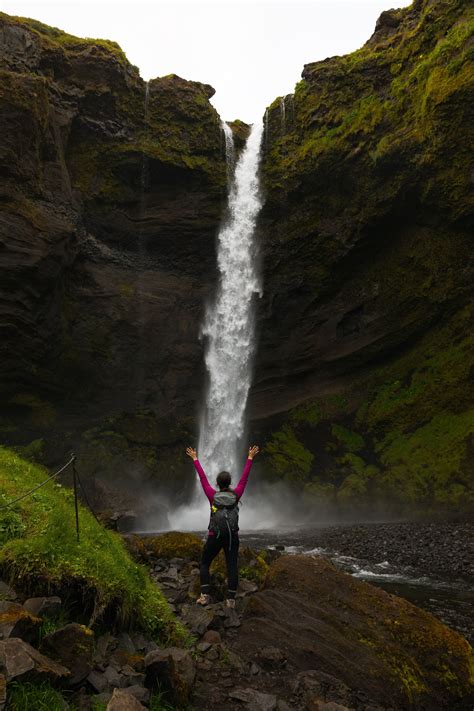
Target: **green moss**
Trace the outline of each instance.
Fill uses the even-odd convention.
[[[468,92],[471,86],[469,61],[473,54],[470,42],[474,23],[472,13],[462,3],[450,3],[449,8],[440,8],[433,18],[424,8],[415,22],[412,8],[402,11],[399,32],[383,43],[383,52],[375,45],[370,43],[349,55],[334,58],[305,67],[305,79],[297,84],[294,95],[294,118],[283,137],[280,130],[270,131],[272,140],[264,165],[267,185],[276,189],[292,190],[299,187],[302,176],[312,177],[324,167],[325,158],[348,160],[357,155],[370,155],[375,163],[398,151],[408,156],[425,147],[431,152],[451,141],[462,149],[456,125],[459,120],[468,121],[461,108],[469,103]],[[268,109],[270,127],[279,125],[280,105],[277,99]],[[454,183],[450,189],[467,197],[465,176],[461,186]],[[460,108],[453,120],[453,111],[446,108],[455,101]],[[445,121],[444,106],[449,112],[449,121]]]
[[[2,548],[0,555],[0,566],[4,575],[20,584],[27,591],[42,593],[54,589],[67,596],[68,590],[80,590],[84,600],[94,600],[95,615],[102,613],[114,616],[118,624],[127,625],[131,623],[157,636],[181,637],[182,632],[160,591],[151,580],[146,569],[132,561],[118,535],[101,527],[90,513],[80,505],[79,510],[81,541],[76,540],[73,491],[52,482],[16,504],[13,510],[21,519],[22,525]],[[47,470],[27,462],[6,449],[0,449],[0,467],[1,501],[7,503],[32,488],[49,476]]]
[[[265,444],[265,452],[269,460],[269,466],[276,477],[284,477],[287,481],[296,482],[305,479],[310,472],[314,456],[297,438],[293,429],[289,425],[285,425],[282,430],[273,433],[272,438]]]
[[[436,415],[431,421],[411,434],[391,433],[389,441],[383,449],[380,457],[386,471],[380,481],[380,485],[388,496],[400,496],[401,491],[405,501],[415,504],[426,502],[442,505],[448,504],[467,508],[474,504],[474,489],[469,462],[474,446],[474,410],[470,410],[458,415],[450,413]]]
[[[335,423],[332,427],[331,432],[333,436],[344,450],[348,452],[357,452],[364,448],[364,438],[359,434]]]
[[[125,54],[117,43],[113,41],[101,39],[81,38],[71,35],[57,28],[46,25],[34,19],[10,16],[0,13],[1,17],[6,18],[10,22],[16,22],[28,28],[40,37],[45,44],[56,45],[62,47],[71,52],[78,53],[91,48],[96,48],[104,53],[105,56],[110,55],[121,63],[126,66],[131,67],[127,59]]]
[[[387,662],[392,670],[394,675],[401,683],[408,699],[412,703],[429,691],[419,666],[414,660],[402,660],[395,657],[389,657]]]
[[[153,537],[146,537],[143,541],[146,550],[158,558],[162,558],[169,559],[177,557],[182,558],[189,558],[195,561],[199,561],[201,556],[203,544],[201,539],[195,534],[180,532],[170,532]]]
[[[370,501],[373,489],[380,471],[376,466],[367,464],[363,459],[353,454],[348,454],[338,459],[339,464],[343,467],[345,473],[349,472],[344,478],[337,491],[337,501],[343,507],[351,506],[349,507],[362,506]]]

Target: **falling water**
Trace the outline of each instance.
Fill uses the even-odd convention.
[[[265,112],[264,119],[264,136],[265,148],[266,152],[268,150],[269,138],[269,114],[268,107]]]
[[[222,122],[222,128],[224,136],[225,142],[225,151],[227,171],[227,182],[230,189],[232,183],[235,164],[235,152],[233,135],[232,131],[230,127],[226,122]]]
[[[198,449],[200,458],[208,474],[213,478],[222,468],[237,473],[240,467],[238,456],[239,443],[244,433],[245,410],[251,379],[255,337],[253,300],[255,295],[262,292],[256,261],[254,234],[257,217],[261,206],[258,173],[262,132],[262,126],[259,122],[253,126],[245,147],[236,164],[234,179],[229,190],[228,217],[220,231],[218,241],[218,265],[220,277],[215,301],[207,308],[202,333],[207,339],[205,360],[209,379],[205,408],[202,418]]]
[[[286,129],[286,112],[285,97],[280,97],[280,104],[281,126],[281,130],[282,134],[284,134]]]

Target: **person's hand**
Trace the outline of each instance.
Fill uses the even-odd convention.
[[[190,448],[192,447],[187,447],[186,451],[186,455],[193,459],[193,461],[197,460],[197,454],[196,449]]]
[[[248,458],[251,459],[253,459],[259,452],[260,451],[258,446],[253,446],[249,448]]]

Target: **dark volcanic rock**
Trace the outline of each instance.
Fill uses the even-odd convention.
[[[150,653],[145,657],[145,663],[148,685],[152,687],[157,684],[168,692],[176,705],[187,705],[191,695],[196,673],[194,663],[189,651],[182,649],[169,647],[171,648],[157,650]]]
[[[51,596],[47,597],[42,597],[30,598],[25,601],[23,607],[31,614],[40,617],[53,617],[61,611],[62,603],[61,599],[57,596]]]
[[[115,689],[107,706],[107,711],[137,711],[144,710],[147,708],[141,704],[129,690],[119,689]]]
[[[466,640],[440,623],[436,618],[407,602],[340,572],[330,563],[321,558],[294,555],[281,557],[271,566],[265,589],[249,598],[234,649],[248,659],[262,661],[262,654],[266,655],[266,663],[280,665],[288,661],[288,678],[279,671],[279,681],[294,678],[294,671],[311,672],[308,677],[300,678],[292,692],[357,708],[370,708],[378,705],[402,710],[416,707],[434,711],[453,708],[472,691],[469,667],[473,660],[472,650]],[[333,695],[322,692],[329,687],[323,676],[314,678],[314,669],[333,678]],[[278,654],[272,649],[278,639]],[[270,647],[271,654],[265,652],[265,647]]]
[[[46,680],[54,682],[69,677],[70,673],[65,667],[44,655],[39,652],[26,642],[17,638],[12,638],[0,642],[0,671],[6,678],[8,682],[14,679],[21,681],[41,681]]]
[[[92,631],[88,628],[82,625],[75,623],[71,623],[47,635],[43,638],[41,648],[60,662],[71,671],[70,683],[74,685],[86,678],[92,669],[92,660],[94,648],[94,636]]]
[[[42,623],[40,619],[26,609],[22,605],[9,601],[0,601],[0,639],[20,637],[31,642],[37,634],[38,626]]]
[[[82,40],[32,20],[21,20],[0,14],[1,89],[0,162],[2,176],[0,230],[2,285],[0,294],[2,333],[0,348],[2,407],[10,422],[22,422],[22,442],[53,432],[65,434],[74,419],[74,430],[87,430],[89,421],[144,409],[166,413],[175,422],[186,415],[201,389],[202,349],[198,332],[204,301],[214,280],[214,239],[225,194],[226,173],[219,116],[208,100],[215,91],[210,86],[171,75],[149,82],[145,107],[146,85],[115,42]],[[118,458],[120,472],[130,481],[128,468],[143,468],[145,442],[136,442],[131,431]],[[174,444],[170,432],[163,439],[145,443],[149,447]],[[56,446],[69,447],[60,435]],[[107,454],[118,450],[107,441]],[[84,453],[90,445],[91,436],[83,442]],[[102,474],[107,467],[95,457]],[[149,465],[156,475],[156,459]]]
[[[267,110],[263,176],[266,200],[261,216],[259,232],[265,287],[259,306],[259,344],[254,385],[250,399],[252,419],[264,422],[262,436],[272,431],[264,450],[270,458],[262,462],[273,482],[276,474],[299,487],[306,482],[309,506],[344,514],[349,511],[406,513],[421,509],[472,510],[473,366],[473,272],[470,246],[473,221],[472,190],[473,95],[470,10],[464,1],[420,0],[407,8],[384,12],[369,43],[353,54],[307,64],[293,94],[276,100]],[[342,441],[334,427],[361,434],[362,443]]]
[[[274,711],[277,707],[277,700],[274,695],[266,694],[252,688],[238,688],[231,691],[229,697],[243,703],[245,708],[249,711]]]

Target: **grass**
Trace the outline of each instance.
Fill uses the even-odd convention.
[[[13,681],[8,686],[8,699],[6,711],[63,711],[64,707],[64,700],[60,693],[52,687],[49,683],[33,684],[29,682],[23,683]]]
[[[102,527],[83,506],[79,505],[80,543],[76,539],[73,491],[53,481],[15,505],[12,509],[0,509],[0,532],[3,546],[0,552],[0,572],[24,590],[34,594],[58,593],[71,607],[84,605],[93,622],[100,619],[109,621],[114,627],[131,627],[142,630],[161,640],[174,641],[185,641],[185,632],[174,617],[162,593],[151,580],[145,567],[132,560],[119,535]],[[50,474],[44,467],[28,462],[8,449],[0,448],[0,504],[7,503],[31,489]]]

